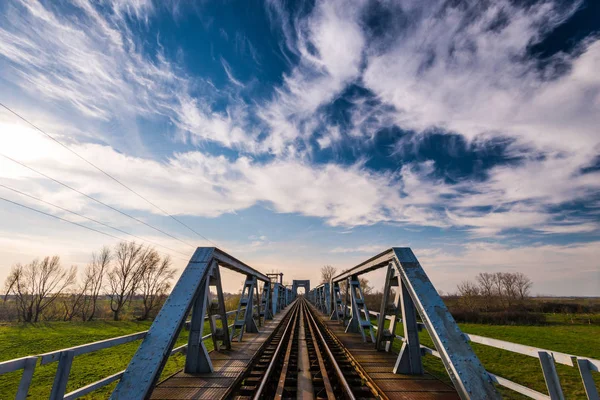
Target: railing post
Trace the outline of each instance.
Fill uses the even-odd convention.
[[[273,319],[273,314],[271,311],[271,282],[264,282],[263,288],[263,292],[261,298],[260,315],[266,320],[264,321]]]
[[[18,400],[26,400],[30,386],[35,369],[37,363],[38,357],[33,356],[26,359],[18,389],[15,399]]]
[[[341,297],[340,287],[338,282],[334,283],[332,279],[332,289],[331,293],[332,301],[332,312],[330,316],[330,320],[340,320],[343,316],[342,304]]]
[[[248,292],[248,304],[246,309],[245,320],[245,329],[247,333],[259,333],[258,328],[254,319],[254,291],[257,284],[257,280],[255,276],[248,276],[245,284],[250,285]]]
[[[73,360],[74,355],[74,351],[70,350],[62,352],[59,359],[58,367],[50,396],[50,400],[62,400],[64,396]]]
[[[400,278],[400,285],[402,318],[404,329],[405,341],[403,344],[393,371],[395,373],[418,375],[423,375],[423,370],[417,324],[415,307],[404,282]]]
[[[355,275],[348,279],[348,287],[347,291],[350,295],[351,307],[351,313],[350,320],[346,328],[345,332],[359,333],[359,331],[363,332],[363,338],[364,336],[364,331],[360,328],[359,323],[359,317],[358,315],[359,311],[356,302],[356,297],[354,291],[354,286],[359,284],[358,277]]]
[[[324,308],[324,312],[326,315],[330,315],[331,311],[330,292],[330,283],[326,282],[323,286],[324,295],[323,298]]]
[[[453,383],[461,399],[499,399],[500,397],[487,372],[475,354],[425,272],[410,248],[393,248],[395,261],[399,263],[398,268],[400,275],[406,289],[419,313]]]
[[[261,304],[261,300],[259,290],[258,280],[255,277],[254,290],[254,295],[256,296],[253,303],[252,308],[252,313],[253,317],[256,316],[258,320],[258,326],[260,327],[262,326],[261,309],[260,311]],[[256,304],[256,314],[254,314],[254,301]],[[258,328],[257,331],[258,333]]]
[[[185,373],[209,373],[213,372],[213,366],[205,346],[202,339],[204,329],[204,325],[209,289],[209,278],[205,277],[200,286],[196,294],[193,305],[190,330],[188,340],[188,345],[186,354]]]
[[[231,342],[229,336],[228,322],[220,272],[219,265],[215,259],[210,276],[210,281],[209,286],[213,286],[216,287],[217,297],[216,307],[214,307],[212,302],[209,311],[209,318],[211,331],[211,335],[213,342],[214,348],[217,352],[223,347],[227,349],[231,349]],[[220,319],[222,328],[216,328],[216,319]],[[222,346],[218,343],[222,341]],[[210,289],[208,294],[210,297]]]
[[[600,400],[600,397],[590,370],[590,364],[588,360],[582,358],[572,357],[573,363],[579,370],[582,380],[582,381],[586,394],[588,400]]]
[[[272,297],[271,301],[272,303],[272,307],[273,315],[275,315],[280,312],[279,311],[279,289],[280,291],[279,285],[276,281],[275,283],[273,283]]]
[[[564,396],[558,375],[556,371],[554,360],[552,355],[547,352],[542,351],[538,353],[540,362],[543,372],[544,377],[549,394],[551,400],[564,400]]]
[[[376,338],[376,350],[389,352],[394,339],[395,339],[395,332],[400,303],[400,297],[401,295],[399,290],[396,291],[394,302],[390,305],[389,301],[393,287],[399,288],[398,282],[399,278],[395,268],[391,262],[387,267],[385,285],[383,291],[382,302],[380,307],[380,311],[377,324],[378,328]],[[388,313],[391,316],[388,329],[385,326]]]

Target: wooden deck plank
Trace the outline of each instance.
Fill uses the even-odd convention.
[[[364,343],[359,333],[344,333],[344,327],[337,321],[332,321],[325,315],[317,312],[320,318],[352,355],[355,360],[374,382],[383,393],[391,400],[460,400],[454,388],[446,384],[427,373],[417,376],[392,373],[398,354],[377,351],[372,343]]]
[[[268,321],[264,326],[259,328],[260,334],[244,333],[242,342],[232,341],[232,350],[216,351],[211,351],[209,355],[213,364],[214,372],[210,374],[190,374],[180,371],[156,385],[150,399],[165,400],[202,399],[216,400],[224,398],[235,383],[241,376],[266,340],[291,308],[287,307],[272,320]]]

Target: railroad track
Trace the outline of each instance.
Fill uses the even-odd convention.
[[[242,379],[233,389],[229,398],[240,400],[279,399],[381,399],[386,397],[379,393],[376,387],[360,369],[343,346],[314,314],[312,306],[301,296],[293,305],[291,309],[249,367]]]

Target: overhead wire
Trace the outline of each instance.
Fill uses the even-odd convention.
[[[12,109],[1,102],[0,105],[1,106],[14,115],[31,126],[38,131],[76,156],[103,174],[129,191],[145,201],[152,206],[200,237],[208,241],[216,247],[218,247],[217,244],[168,212],[151,201],[147,198],[119,180],[112,175],[85,158],[77,152],[46,132]]]
[[[74,211],[70,210],[47,201],[19,190],[0,183],[0,187],[7,189],[23,196],[28,197],[37,201],[51,206],[74,215],[119,232],[135,238],[144,242],[146,242],[170,251],[181,255],[187,257],[188,255],[181,252],[148,239],[146,239],[116,227],[110,225],[103,222]]]
[[[61,217],[53,214],[48,213],[12,200],[7,199],[3,197],[0,197],[0,201],[1,200],[38,213],[66,222],[95,232],[121,241],[130,242],[130,241],[114,235],[87,226]],[[161,253],[164,255],[168,255],[169,254]]]
[[[49,176],[39,171],[32,167],[27,165],[4,154],[0,153],[0,157],[1,156],[48,179],[81,195],[116,212],[146,226],[171,238],[189,246],[194,248],[197,247],[180,239],[163,230],[152,225],[129,214],[99,200],[83,192],[78,190],[67,184]]]

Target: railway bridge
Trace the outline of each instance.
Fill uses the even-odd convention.
[[[109,384],[117,382],[110,399],[416,399],[499,399],[508,389],[532,399],[565,399],[555,364],[567,365],[578,369],[588,399],[599,400],[592,372],[598,372],[600,364],[598,360],[462,333],[413,252],[408,248],[391,248],[335,276],[329,282],[314,284],[321,279],[295,280],[291,286],[284,285],[282,274],[265,274],[215,247],[204,247],[197,249],[148,331],[0,363],[0,374],[23,370],[16,398],[26,399],[37,364],[58,363],[50,398],[54,400],[83,397]],[[538,358],[548,393],[542,393],[486,371],[471,347],[471,342]],[[139,347],[125,370],[67,393],[69,373],[76,356],[141,339]],[[383,268],[386,275],[382,301],[378,310],[368,310],[360,283],[360,275]],[[226,311],[220,271],[222,267],[246,275],[236,310]],[[423,369],[422,357],[427,354],[440,358],[450,379],[443,382]],[[170,376],[160,376],[167,361],[174,353],[185,353],[185,368]],[[420,343],[419,333],[425,329],[434,345],[431,349]],[[175,347],[182,331],[188,331],[187,344]],[[304,295],[298,296],[299,287],[306,289]]]

